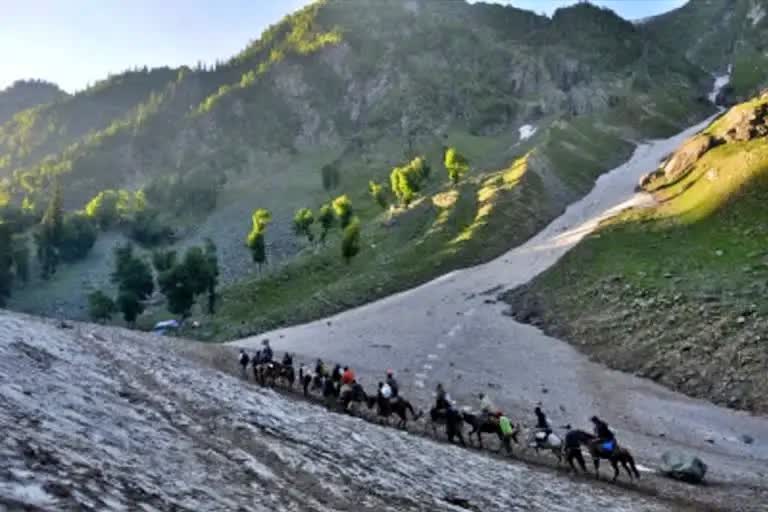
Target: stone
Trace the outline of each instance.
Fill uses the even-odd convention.
[[[742,442],[749,445],[754,443],[754,438],[751,436],[747,434],[743,434],[741,437]]]
[[[667,477],[689,483],[697,484],[702,482],[707,472],[707,465],[699,458],[681,451],[671,450],[663,453],[660,471]]]

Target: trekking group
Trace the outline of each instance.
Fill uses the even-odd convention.
[[[400,395],[400,387],[392,370],[387,370],[385,378],[378,383],[376,394],[371,396],[367,394],[351,368],[336,364],[332,369],[319,358],[313,368],[301,364],[298,373],[298,380],[304,396],[309,397],[312,391],[318,391],[328,407],[338,406],[344,413],[354,413],[357,407],[377,408],[377,416],[387,422],[392,415],[398,417],[397,427],[406,428],[409,411],[413,419],[421,418],[411,403]],[[586,449],[593,461],[595,471],[599,476],[599,460],[609,460],[614,470],[614,481],[618,477],[620,464],[632,479],[640,476],[630,452],[618,445],[614,434],[606,422],[596,416],[591,417],[592,432],[570,428],[562,439],[553,432],[552,425],[541,407],[534,408],[535,424],[528,432],[526,445],[537,450],[551,451],[560,462],[564,457],[572,469],[576,470],[575,461],[583,472],[587,471],[582,449]],[[458,409],[441,383],[435,388],[435,402],[429,413],[426,429],[430,427],[436,436],[438,425],[444,425],[448,441],[465,445],[462,428],[465,423],[472,427],[469,437],[476,435],[482,449],[482,433],[494,434],[508,453],[512,452],[512,442],[519,444],[518,436],[523,428],[516,424],[494,404],[487,393],[478,394],[479,415]],[[285,353],[280,363],[276,362],[269,342],[265,339],[262,349],[250,356],[240,348],[239,361],[243,378],[248,378],[249,365],[255,381],[263,386],[273,386],[283,383],[291,389],[296,381],[292,354]]]

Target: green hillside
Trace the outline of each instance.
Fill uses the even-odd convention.
[[[629,155],[630,141],[673,133],[712,111],[704,96],[712,81],[705,71],[658,45],[646,32],[606,10],[583,4],[559,10],[550,19],[511,7],[450,1],[399,0],[350,2],[331,0],[317,2],[281,21],[233,58],[211,68],[136,70],[114,76],[79,94],[19,113],[0,127],[0,199],[31,240],[57,186],[61,186],[64,209],[71,214],[108,189],[121,200],[119,219],[101,227],[93,250],[82,258],[64,262],[51,280],[42,281],[34,260],[29,285],[15,284],[10,306],[26,311],[86,316],[85,294],[108,286],[112,247],[126,238],[141,241],[148,252],[163,243],[182,249],[211,237],[219,248],[225,309],[201,336],[217,338],[233,335],[230,325],[250,333],[282,322],[296,322],[406,288],[450,269],[489,258],[525,239],[590,187],[597,176]],[[363,250],[349,267],[340,267],[338,231],[333,232],[325,248],[312,249],[291,232],[292,216],[299,207],[313,209],[341,194],[348,194],[362,223]],[[424,154],[434,170],[411,207],[383,213],[367,195],[369,180],[388,183],[390,170]],[[262,207],[273,212],[267,240],[270,264],[259,274],[244,243],[253,209]],[[455,192],[448,189],[441,149],[450,144],[469,158],[471,172]],[[321,169],[328,166],[338,169],[340,185],[329,191],[322,188]],[[507,170],[529,153],[526,177],[504,180]],[[253,289],[278,283],[285,299],[273,300]],[[319,267],[350,274],[326,289],[327,273],[310,270]],[[321,291],[324,299],[296,299],[297,290]],[[534,139],[521,140],[519,128],[537,129]],[[168,315],[158,307],[153,315]]]
[[[652,19],[642,26],[655,40],[713,73],[723,73],[732,65],[732,91],[735,100],[742,101],[752,96],[768,84],[768,18],[768,4],[763,0],[732,0],[726,1],[692,0],[680,8]]]
[[[513,292],[507,297],[517,318],[543,326],[548,331],[569,340],[596,359],[625,371],[634,372],[694,396],[703,397],[731,406],[764,413],[768,408],[765,368],[768,361],[768,345],[764,335],[768,320],[768,305],[765,300],[768,259],[765,242],[768,231],[768,108],[768,94],[732,108],[702,133],[687,143],[647,180],[645,187],[658,200],[655,207],[629,212],[608,223],[566,255],[561,262],[527,286]],[[693,147],[707,148],[699,158]],[[676,159],[691,165],[674,165]]]

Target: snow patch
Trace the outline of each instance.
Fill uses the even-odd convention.
[[[717,103],[718,98],[722,91],[730,82],[731,78],[732,66],[729,65],[727,73],[722,75],[715,76],[715,80],[714,82],[713,89],[708,96],[709,101],[714,104],[718,104]]]
[[[751,21],[753,27],[757,25],[765,16],[766,12],[763,6],[759,3],[755,3],[747,14],[747,18]]]
[[[537,131],[537,127],[527,124],[520,127],[519,130],[520,141],[526,140],[533,136]]]

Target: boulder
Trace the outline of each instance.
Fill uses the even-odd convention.
[[[707,471],[707,466],[702,460],[695,456],[678,451],[673,450],[665,452],[662,456],[661,473],[668,477],[690,483],[698,483],[702,482]]]
[[[686,141],[662,167],[662,171],[665,177],[668,182],[674,181],[680,178],[697,162],[699,158],[711,148],[714,144],[714,139],[708,135],[700,134]]]

